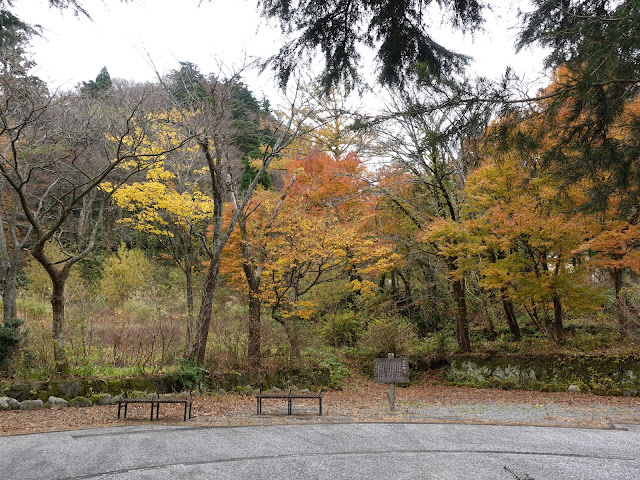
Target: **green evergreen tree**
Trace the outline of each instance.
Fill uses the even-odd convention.
[[[100,91],[108,90],[112,85],[111,77],[106,67],[103,67],[97,76],[95,82],[96,88]]]
[[[37,35],[37,30],[22,21],[7,10],[0,10],[0,62],[2,66],[2,73],[9,73],[15,76],[24,76],[33,65],[26,57],[26,53],[25,49],[33,35]]]
[[[15,36],[18,31],[21,35],[26,34],[27,37],[40,34],[40,27],[36,25],[30,25],[24,22],[9,10],[13,7],[18,0],[0,0],[0,45],[4,45],[6,42],[15,43],[23,43],[24,39],[16,42]],[[76,16],[81,15],[90,18],[88,11],[83,6],[79,0],[48,0],[50,8],[62,10],[67,9],[71,9]]]
[[[196,104],[206,96],[206,91],[204,86],[205,82],[205,76],[200,72],[199,68],[196,64],[186,61],[181,61],[179,69],[171,71],[167,78],[168,86],[173,97],[184,107]]]
[[[432,76],[446,78],[451,78],[465,66],[467,57],[455,53],[436,42],[428,32],[429,16],[434,15],[441,22],[443,12],[454,28],[475,29],[482,21],[481,12],[484,2],[477,0],[404,0],[400,1],[378,0],[328,0],[320,2],[313,0],[257,0],[263,17],[276,19],[280,23],[283,33],[295,35],[268,62],[277,74],[282,85],[286,85],[291,75],[300,63],[309,62],[318,48],[323,54],[325,67],[320,82],[327,92],[331,87],[342,83],[349,87],[362,79],[358,71],[361,59],[360,50],[362,46],[377,48],[376,57],[380,65],[379,81],[385,85],[397,85],[403,83],[414,74],[419,63]],[[442,10],[433,9],[433,4],[437,4]]]
[[[83,82],[79,89],[81,93],[87,95],[91,97],[96,97],[104,93],[109,90],[112,86],[112,82],[108,71],[106,67],[103,67],[100,71],[95,80],[91,80],[88,82]]]
[[[263,155],[260,149],[262,145],[269,141],[271,134],[268,128],[260,126],[261,120],[269,115],[268,103],[258,101],[241,79],[232,83],[232,99],[234,135],[234,145],[241,150],[245,169],[241,181],[241,190],[245,191],[258,172],[250,164],[250,160],[259,158]],[[268,189],[272,187],[270,176],[264,175],[259,184]]]

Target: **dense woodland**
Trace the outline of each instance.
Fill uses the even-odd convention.
[[[534,12],[524,16],[520,44],[549,46],[552,81],[534,95],[521,95],[517,79],[508,74],[501,83],[464,76],[464,61],[436,44],[401,36],[393,40],[414,50],[395,50],[377,10],[368,13],[375,23],[353,35],[351,47],[328,52],[352,54],[348,59],[327,54],[327,35],[313,42],[307,34],[315,28],[308,11],[284,12],[279,1],[259,1],[264,15],[308,29],[304,40],[270,60],[292,101],[276,108],[255,97],[238,72],[202,73],[197,65],[181,61],[172,72],[145,84],[110,78],[107,68],[70,91],[55,90],[30,74],[33,66],[25,53],[34,30],[3,9],[0,68],[0,270],[4,319],[0,334],[0,361],[3,374],[25,377],[158,372],[189,361],[211,370],[257,369],[363,361],[391,352],[427,361],[458,352],[522,353],[638,351],[640,300],[640,208],[638,192],[640,169],[640,14],[637,2],[578,1],[557,3],[538,0]],[[350,87],[357,83],[355,44],[381,40],[381,78],[387,110],[374,115],[350,110]],[[293,85],[296,53],[319,47],[324,50],[327,67],[317,82]],[[477,2],[455,2],[453,26],[472,27],[480,22]],[[407,2],[407,11],[392,14],[415,19],[422,2]],[[379,2],[347,2],[374,10]]]

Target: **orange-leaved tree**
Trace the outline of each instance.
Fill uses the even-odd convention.
[[[631,334],[637,325],[637,312],[623,293],[624,279],[625,272],[630,270],[640,275],[640,227],[637,223],[615,219],[611,217],[594,222],[599,228],[597,233],[577,248],[576,253],[588,255],[590,264],[595,268],[605,270],[610,276],[613,282],[616,302],[616,315],[621,333],[625,335]]]
[[[482,287],[499,290],[502,299],[518,301],[538,327],[560,339],[564,336],[563,318],[567,309],[594,308],[597,297],[587,279],[588,272],[580,258],[576,258],[575,251],[592,232],[591,217],[576,210],[585,197],[584,187],[581,183],[562,190],[562,181],[538,165],[538,151],[518,148],[514,144],[503,151],[490,141],[493,128],[500,131],[501,125],[499,121],[491,127],[483,150],[484,156],[483,163],[467,178],[465,205],[466,225],[471,241],[480,247],[476,253],[481,255],[479,265]],[[509,133],[515,137],[536,128],[536,118],[532,116],[521,123],[518,130]]]
[[[318,285],[345,278],[352,292],[363,294],[372,290],[374,284],[370,279],[376,269],[388,268],[383,265],[389,251],[385,244],[369,235],[366,227],[373,200],[360,178],[364,173],[364,166],[357,156],[350,154],[340,160],[324,153],[316,152],[293,160],[287,166],[289,172],[287,184],[281,192],[260,191],[252,200],[240,230],[243,267],[250,291],[251,314],[254,331],[259,327],[259,314],[260,302],[269,308],[272,318],[283,326],[290,343],[290,358],[293,362],[300,357],[300,328],[302,323],[314,317],[318,307],[307,295]],[[254,338],[250,346],[250,363],[255,367],[259,358],[259,343]],[[259,297],[254,294],[259,285]]]
[[[503,119],[489,135],[494,139],[498,139],[502,149],[528,159],[528,169],[543,170],[552,180],[559,201],[564,203],[566,217],[579,218],[571,212],[580,212],[580,221],[589,223],[586,239],[574,251],[583,260],[591,260],[592,267],[605,269],[611,275],[615,292],[619,324],[622,334],[629,334],[633,328],[632,317],[627,314],[628,306],[620,294],[627,270],[637,270],[635,252],[639,245],[634,239],[640,214],[637,179],[640,163],[637,129],[640,116],[640,96],[618,95],[616,89],[623,85],[615,82],[585,86],[587,90],[599,91],[595,103],[585,103],[582,90],[573,88],[576,84],[576,72],[561,65],[555,72],[553,82],[541,92],[534,108],[519,115]],[[607,98],[615,95],[615,101],[609,105]]]

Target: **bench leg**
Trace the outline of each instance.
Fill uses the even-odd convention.
[[[117,418],[120,419],[121,409],[121,402],[118,402],[118,413]]]
[[[189,419],[193,418],[192,417],[192,401],[190,401],[189,404]]]
[[[189,402],[185,401],[184,412],[184,414],[183,421],[187,422],[186,421],[187,411],[187,403]]]
[[[159,402],[156,406],[156,420],[158,420],[159,416]]]
[[[290,396],[288,399],[288,415],[291,415],[292,413],[292,400]]]
[[[124,418],[126,418],[127,417],[127,413],[128,403],[125,403],[124,406]]]
[[[152,400],[151,405],[151,409],[150,420],[153,421],[154,406],[154,402]]]
[[[319,416],[322,416],[322,397],[319,397]]]

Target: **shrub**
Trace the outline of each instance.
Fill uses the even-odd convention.
[[[367,354],[386,356],[387,353],[403,354],[407,354],[411,345],[417,340],[417,335],[414,326],[404,318],[395,316],[383,316],[369,323],[369,327],[363,334],[358,344],[360,349]]]
[[[185,359],[181,359],[179,366],[175,371],[168,374],[165,376],[173,383],[174,387],[182,387],[185,389],[190,391],[201,383],[204,375],[204,369],[200,367],[193,361]]]
[[[354,346],[362,330],[362,321],[356,313],[352,311],[347,310],[338,312],[335,314],[328,314],[323,317],[323,323],[321,329],[321,336],[331,345],[335,347],[346,346]]]
[[[127,250],[125,246],[121,245],[116,254],[108,258],[105,262],[104,272],[100,283],[101,291],[109,301],[117,304],[121,303],[133,294],[139,291],[145,291],[150,284],[153,271],[151,264],[142,251],[136,250]]]
[[[0,366],[4,365],[5,362],[9,360],[15,348],[21,342],[21,335],[18,328],[22,325],[22,321],[15,319],[5,321],[2,327],[0,327]]]
[[[611,346],[613,333],[609,332],[599,332],[595,334],[592,334],[588,332],[579,332],[569,341],[579,350],[586,352],[590,352],[601,349],[605,349]]]
[[[326,386],[331,389],[342,389],[342,380],[352,375],[349,369],[335,353],[329,347],[325,347],[321,348],[308,348],[303,353],[306,359],[311,362],[309,366],[314,370],[318,367],[329,370],[329,382]]]

